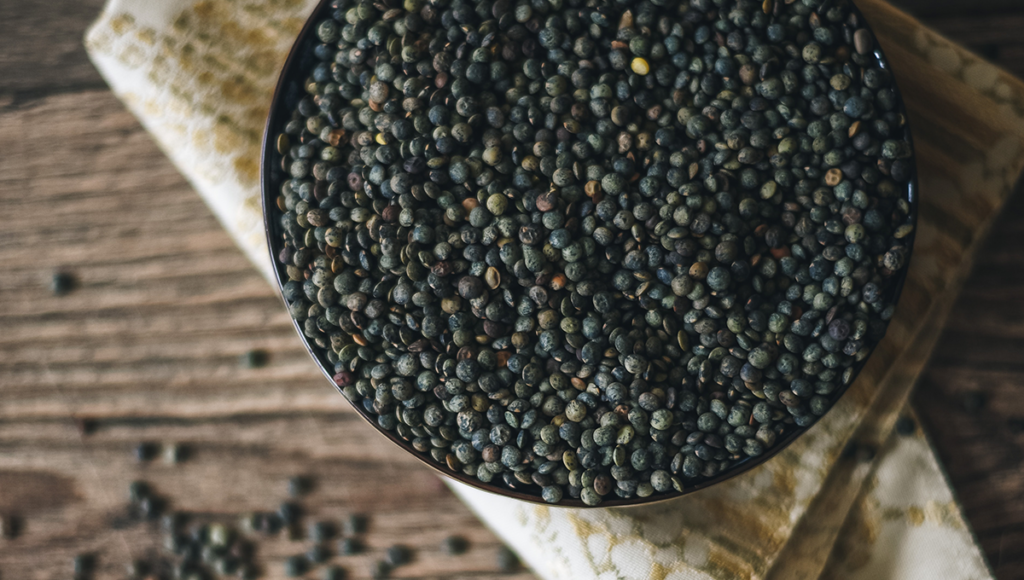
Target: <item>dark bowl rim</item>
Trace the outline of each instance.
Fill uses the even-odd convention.
[[[364,409],[345,398],[356,412],[379,433],[436,472],[461,483],[482,491],[530,503],[559,508],[599,508],[643,506],[679,498],[735,478],[761,465],[784,450],[797,438],[815,426],[829,412],[854,383],[887,333],[891,319],[886,324],[886,331],[864,359],[851,367],[855,370],[849,382],[837,388],[831,396],[828,411],[807,426],[794,428],[761,455],[740,460],[728,470],[711,478],[684,487],[682,492],[675,491],[628,499],[608,498],[595,507],[584,504],[581,500],[566,497],[554,504],[546,502],[540,496],[485,482],[435,462],[428,456],[415,450],[409,442],[382,428]],[[315,28],[332,0],[321,0],[305,22],[290,50],[275,87],[263,134],[260,162],[261,203],[267,245],[279,295],[287,307],[282,290],[287,277],[277,259],[279,225],[271,217],[277,209],[275,202],[277,195],[273,188],[272,160],[276,152],[275,135],[278,127],[283,128],[288,112],[282,106],[290,83],[297,82],[301,88],[304,80],[297,67],[313,36]],[[919,206],[917,159],[905,103],[899,90],[897,76],[892,73],[891,82],[897,105],[896,110],[904,119],[904,137],[912,145],[914,168],[912,176],[905,187],[905,197],[910,206],[909,223],[913,228],[907,239],[907,263],[899,273],[896,282],[887,290],[892,296],[896,312],[910,268],[917,231]],[[875,45],[873,54],[880,68],[893,71],[868,20],[853,0],[848,0],[853,12],[857,14],[860,26],[870,31]],[[344,397],[334,380],[329,365],[316,352],[297,321],[291,321],[306,350],[331,384]]]

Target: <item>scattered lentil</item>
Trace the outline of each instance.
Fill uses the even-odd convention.
[[[74,420],[75,422],[76,428],[80,434],[84,436],[93,434],[98,427],[98,423],[95,419],[89,418],[76,417]]]
[[[253,369],[262,367],[266,365],[269,357],[267,352],[262,350],[249,350],[240,356],[239,363],[242,368],[249,369]]]
[[[217,548],[226,548],[231,540],[231,531],[225,526],[219,523],[215,523],[208,526],[207,538],[209,544]]]
[[[872,461],[875,457],[876,451],[874,446],[867,444],[857,444],[855,457],[858,462],[864,463]]]
[[[133,449],[133,454],[136,460],[140,462],[148,462],[155,458],[159,451],[159,447],[157,444],[149,442],[140,442]]]
[[[12,514],[8,514],[4,515],[0,515],[0,539],[6,539],[8,540],[16,538],[20,533],[21,523],[20,518]]]
[[[131,482],[128,487],[129,495],[129,501],[133,503],[137,503],[143,499],[149,497],[151,493],[150,485],[144,481],[137,480]]]
[[[409,563],[412,557],[412,552],[406,547],[402,545],[394,545],[386,549],[385,556],[385,562],[392,568],[400,566]]]
[[[496,555],[496,564],[500,572],[507,573],[516,571],[519,567],[519,561],[518,557],[511,549],[506,546],[502,546],[498,548]]]
[[[310,548],[306,555],[309,562],[317,564],[327,561],[331,556],[329,549],[324,544],[316,544]]]
[[[844,447],[841,453],[841,457],[847,459],[852,459],[856,457],[858,449],[858,444],[853,441],[849,441]]]
[[[448,536],[443,541],[441,547],[443,552],[448,555],[459,555],[465,553],[468,548],[468,543],[466,539],[460,536]]]
[[[335,536],[336,530],[333,524],[327,521],[320,521],[310,524],[308,536],[313,541],[318,543],[329,540]]]
[[[306,476],[298,475],[289,478],[287,486],[288,493],[291,497],[296,498],[306,495],[313,489],[313,482],[312,478]]]
[[[165,463],[171,465],[176,464],[184,460],[187,456],[187,447],[177,443],[169,443],[162,446],[162,458]]]
[[[898,434],[905,436],[913,435],[916,431],[916,423],[912,417],[904,415],[898,418],[895,427]]]
[[[148,562],[141,560],[135,560],[126,566],[126,572],[130,578],[138,578],[140,579],[146,576],[149,572],[151,568]]]
[[[57,272],[52,275],[50,282],[50,291],[56,296],[63,296],[71,292],[76,287],[76,280],[71,274],[64,272]]]
[[[338,542],[339,550],[339,554],[345,556],[354,555],[362,552],[363,548],[361,542],[356,538],[343,538]]]
[[[96,559],[94,554],[84,553],[74,556],[72,564],[73,578],[76,580],[84,580],[92,577],[95,567]]]
[[[367,528],[368,518],[361,514],[351,514],[343,521],[343,534],[350,536],[365,533]]]
[[[301,509],[298,504],[290,502],[283,502],[278,508],[277,513],[282,523],[286,526],[292,526],[298,523],[298,520],[301,516]]]
[[[370,564],[370,577],[374,580],[381,580],[390,577],[391,568],[386,561],[377,560]]]
[[[287,558],[284,563],[283,570],[285,575],[289,577],[300,577],[307,571],[308,567],[307,559],[302,555],[294,555]]]

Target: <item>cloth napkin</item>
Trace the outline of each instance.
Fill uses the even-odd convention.
[[[450,482],[452,489],[544,579],[732,580],[737,579],[989,579],[991,574],[967,526],[932,449],[919,428],[911,435],[892,434],[897,416],[913,414],[905,407],[907,395],[934,345],[952,301],[969,268],[971,253],[1024,167],[1024,85],[879,0],[858,1],[887,54],[906,100],[918,155],[921,207],[915,252],[901,301],[886,337],[857,381],[824,419],[778,456],[744,475],[691,496],[648,506],[583,510],[525,504]],[[315,0],[111,0],[85,37],[89,54],[110,85],[188,179],[241,248],[273,284],[273,274],[265,246],[259,198],[258,163],[264,121],[280,67],[303,22],[317,4]]]

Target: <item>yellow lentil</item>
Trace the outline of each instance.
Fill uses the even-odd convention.
[[[645,59],[637,57],[632,60],[631,65],[631,70],[635,73],[641,75],[645,75],[649,73],[650,67],[648,63]]]

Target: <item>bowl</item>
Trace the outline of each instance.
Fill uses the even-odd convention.
[[[276,147],[276,136],[281,133],[297,103],[306,93],[303,85],[318,61],[312,51],[318,40],[316,36],[316,23],[330,15],[332,0],[321,0],[306,22],[292,47],[282,70],[272,99],[264,133],[261,162],[262,201],[267,240],[279,288],[281,292],[289,278],[277,258],[283,246],[283,232],[278,217],[281,211],[276,202],[280,188],[287,175]],[[784,449],[811,427],[814,423],[806,426],[789,425],[773,446],[759,456],[739,460],[729,469],[715,476],[688,485],[682,490],[625,499],[610,496],[597,507],[633,506],[677,498],[726,481],[744,473],[767,461]],[[547,504],[542,500],[537,485],[515,490],[495,482],[487,483],[434,461],[428,454],[417,451],[410,442],[385,429],[360,405],[352,404],[356,412],[384,437],[434,470],[451,479],[481,490],[521,501]],[[918,212],[918,184],[915,170],[899,194],[910,206],[907,223],[915,228],[907,238],[908,262],[912,252]],[[341,391],[334,379],[334,371],[324,352],[307,338],[299,322],[294,322],[297,333],[310,355],[329,382]],[[896,275],[887,289],[888,297],[895,306],[898,301],[910,265],[905,265]],[[852,366],[853,376],[829,395],[829,410],[838,401],[870,358],[870,356]],[[894,77],[892,86],[896,99],[896,112],[906,121],[906,111]],[[581,501],[566,496],[554,506],[581,508],[591,507]],[[891,71],[884,54],[875,41],[873,55],[879,67]],[[870,26],[856,7],[851,5],[851,18],[857,19],[856,27],[870,30]],[[909,125],[904,123],[904,138],[912,144]],[[833,0],[825,0],[824,4],[831,5]]]

